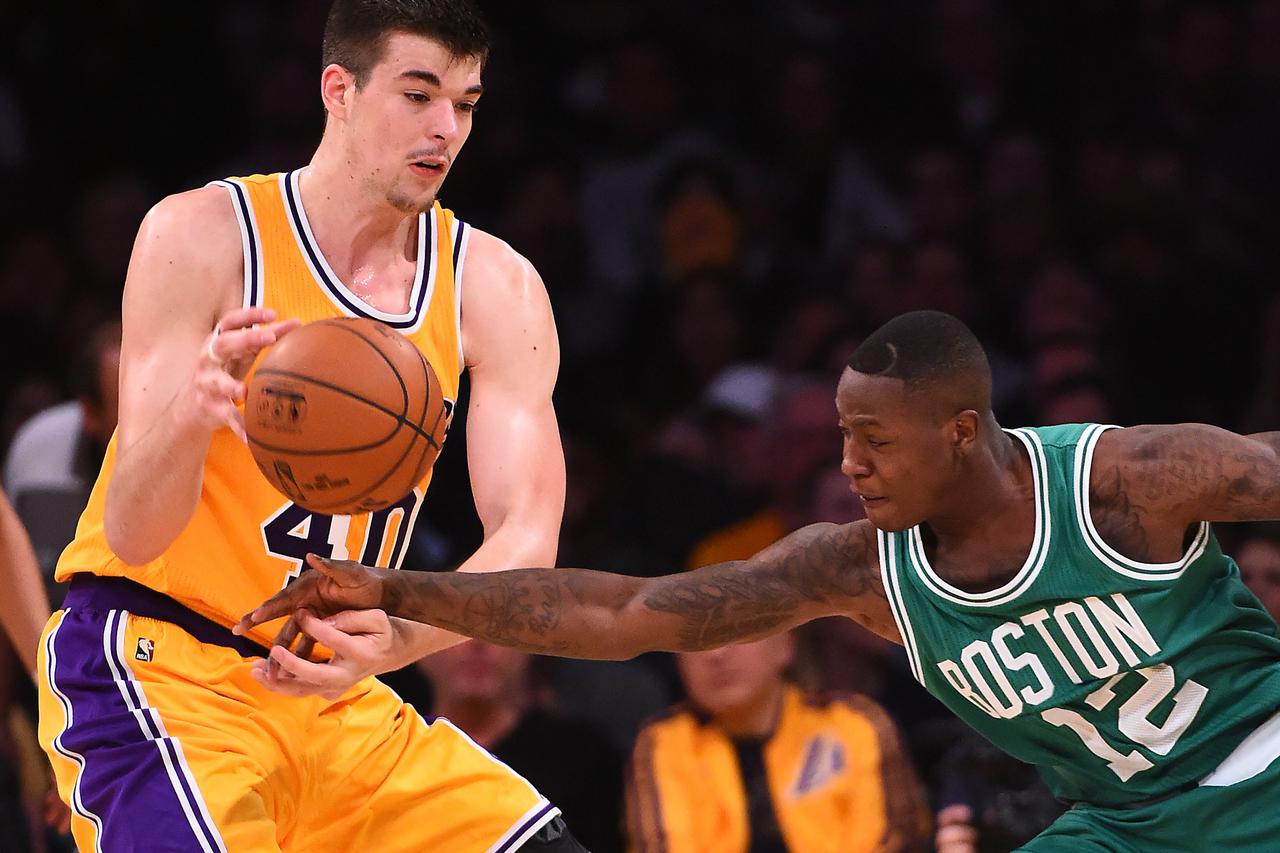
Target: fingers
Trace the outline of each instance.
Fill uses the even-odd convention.
[[[253,357],[259,351],[275,343],[285,334],[300,325],[297,319],[283,321],[228,331],[225,327],[220,326],[218,330],[212,333],[206,344],[205,353],[209,360],[219,366],[232,362],[236,362]]]
[[[393,629],[389,618],[384,611],[377,609],[355,610],[343,611],[328,617],[323,620],[319,620],[348,635],[383,633],[390,634]],[[328,646],[328,641],[321,637],[317,637]]]
[[[305,611],[301,611],[297,618],[305,638],[318,641],[334,651],[338,655],[348,657],[359,655],[361,643],[351,635],[372,633],[376,632],[376,617],[368,620],[356,620],[366,622],[372,630],[354,631],[338,627],[336,617],[321,619]],[[384,628],[381,633],[389,632],[389,624],[384,616],[383,620]],[[306,657],[302,652],[300,644],[297,654]],[[352,620],[342,620],[345,625]]]
[[[299,641],[297,646],[293,651],[296,656],[304,660],[310,660],[316,644],[316,642],[309,634],[304,633]]]
[[[218,329],[224,332],[245,328],[260,324],[269,323],[276,320],[277,314],[274,309],[254,306],[237,308],[231,310],[222,315],[217,324]]]
[[[242,617],[232,630],[236,635],[243,635],[257,625],[290,615],[299,608],[301,602],[300,587],[302,581],[298,580],[276,594]]]

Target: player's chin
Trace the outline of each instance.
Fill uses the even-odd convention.
[[[915,518],[892,501],[886,498],[879,498],[874,500],[864,500],[863,505],[867,519],[879,530],[889,533],[896,533],[909,529],[919,523],[919,519]]]

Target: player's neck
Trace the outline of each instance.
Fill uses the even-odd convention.
[[[1033,479],[1029,460],[1013,438],[1001,430],[978,452],[969,458],[958,478],[950,504],[925,521],[941,548],[945,549],[955,543],[962,543],[975,537],[989,537],[990,530],[1006,528],[1011,517],[1020,517],[1025,510],[1026,497],[1031,491]]]
[[[312,163],[301,171],[299,178],[301,201],[313,233],[328,262],[340,277],[349,281],[349,274],[361,266],[384,267],[402,260],[416,259],[418,214],[393,207],[383,198],[374,198],[349,169],[332,167],[328,158],[318,152]]]

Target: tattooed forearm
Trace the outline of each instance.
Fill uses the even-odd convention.
[[[872,592],[882,593],[876,570],[873,533],[853,525],[814,525],[796,532],[748,561],[718,565],[680,576],[658,579],[643,600],[647,609],[675,615],[680,619],[676,642],[678,651],[712,648],[739,640],[763,636],[827,613],[844,611],[850,601]]]
[[[630,656],[606,630],[612,614],[634,596],[642,581],[631,577],[576,569],[524,569],[493,573],[396,573],[386,581],[383,608],[390,615],[434,625],[474,638],[535,653],[577,657],[611,659]]]
[[[697,650],[762,636],[823,615],[841,612],[887,612],[876,571],[874,533],[863,525],[816,525],[791,535],[752,559],[655,579],[642,579],[577,569],[527,569],[496,573],[396,573],[385,582],[383,608],[392,615],[434,625],[483,640],[532,652],[574,657],[620,659],[651,650]]]

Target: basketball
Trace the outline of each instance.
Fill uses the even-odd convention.
[[[245,425],[250,450],[264,476],[292,502],[310,511],[331,515],[373,512],[397,502],[422,480],[439,453],[448,420],[437,375],[418,348],[405,337],[384,324],[363,317],[319,320],[292,331],[265,353],[248,385],[245,406]]]

